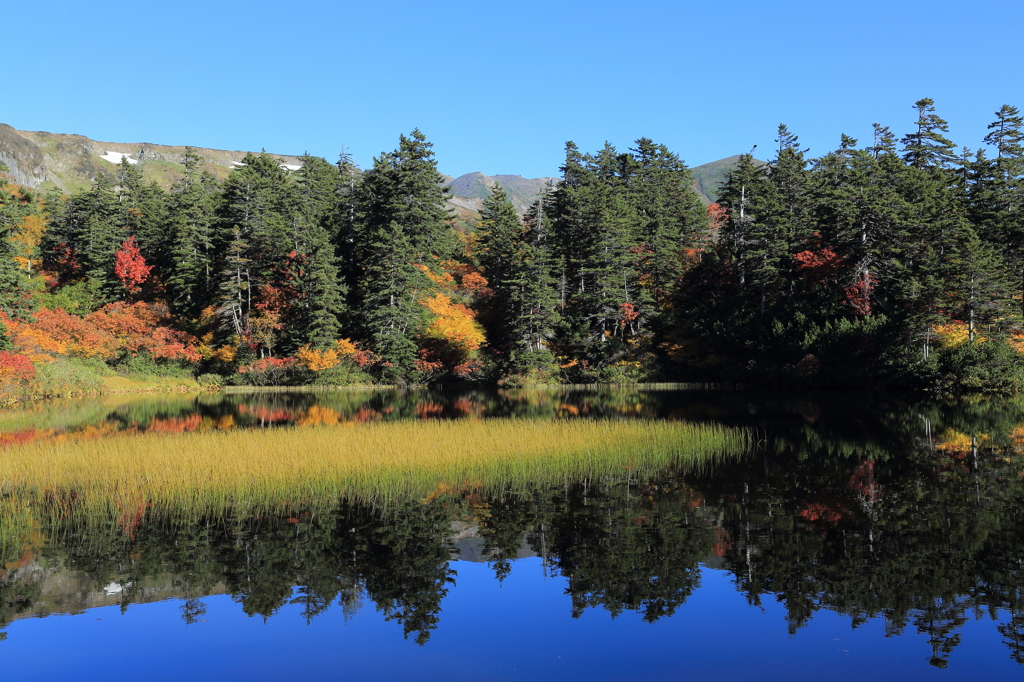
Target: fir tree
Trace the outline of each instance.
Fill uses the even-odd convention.
[[[507,337],[509,316],[512,312],[512,281],[521,274],[516,271],[519,261],[523,229],[515,210],[503,188],[496,184],[491,189],[491,194],[484,199],[477,234],[478,260],[493,292],[483,321],[486,326],[491,347],[507,355],[509,342]]]
[[[14,258],[15,254],[10,235],[19,214],[18,208],[12,197],[6,190],[7,180],[0,176],[0,312],[13,317],[21,317],[28,312],[30,305],[25,294],[25,279]],[[8,350],[2,345],[6,342],[10,346],[6,336],[6,326],[0,332],[0,350]],[[0,174],[8,172],[8,168],[0,162]]]
[[[172,240],[170,273],[167,278],[167,284],[176,306],[184,312],[194,315],[210,301],[215,269],[214,234],[216,195],[217,186],[212,175],[202,169],[203,160],[192,147],[186,147],[183,160],[184,176],[172,186],[169,203],[168,220]]]
[[[724,254],[734,265],[737,289],[742,296],[746,288],[749,276],[746,265],[754,237],[752,230],[755,220],[752,207],[764,185],[766,167],[756,165],[752,153],[740,155],[735,166],[729,171],[719,193],[719,204],[728,210],[727,219],[720,232],[719,240]]]
[[[295,217],[294,245],[296,250],[305,255],[306,264],[304,276],[299,284],[303,308],[302,319],[295,322],[300,329],[300,342],[319,349],[330,347],[341,335],[341,317],[344,313],[347,288],[339,276],[336,256],[331,234],[337,232],[339,186],[342,181],[338,168],[317,157],[306,155],[302,157],[302,167],[298,172],[297,191],[298,205]]]
[[[287,174],[278,161],[264,152],[259,155],[247,154],[223,184],[217,240],[226,254],[219,281],[219,312],[224,329],[232,330],[241,337],[247,335],[254,302],[259,288],[274,282],[291,250],[291,206],[293,201],[291,184]]]
[[[927,98],[916,101],[914,107],[918,112],[915,131],[905,136],[901,142],[904,146],[904,158],[908,164],[918,169],[933,168],[944,168],[955,160],[954,144],[942,134],[948,132],[948,123],[935,114],[934,100]]]
[[[356,234],[358,260],[364,267],[358,286],[359,318],[371,349],[381,357],[388,381],[407,381],[414,378],[417,358],[417,340],[426,327],[426,314],[419,301],[430,284],[422,268],[431,268],[441,258],[451,257],[457,249],[457,241],[449,224],[450,215],[444,204],[449,191],[442,183],[430,145],[420,131],[414,130],[410,137],[401,136],[398,150],[375,157],[373,167],[365,173],[359,188],[359,212],[361,223]]]
[[[512,375],[550,377],[556,368],[555,358],[549,346],[559,321],[556,270],[550,245],[551,222],[544,209],[551,203],[550,193],[545,193],[531,208],[524,217],[526,230],[518,233],[521,239],[512,269],[512,275],[507,281],[508,291],[505,299],[508,304],[506,337],[508,341],[506,373]]]

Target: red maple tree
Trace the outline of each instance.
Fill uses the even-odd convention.
[[[135,241],[135,237],[131,236],[127,241],[123,242],[115,255],[115,263],[114,272],[130,295],[140,291],[140,284],[148,278],[153,266],[147,265]]]

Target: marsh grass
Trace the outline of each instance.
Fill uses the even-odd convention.
[[[44,441],[0,450],[0,498],[28,504],[49,518],[120,518],[125,524],[142,513],[186,519],[245,515],[285,508],[317,508],[334,504],[342,497],[385,507],[400,499],[428,499],[457,491],[508,489],[614,476],[642,478],[667,467],[700,469],[731,453],[743,452],[750,445],[747,432],[719,426],[676,422],[495,419],[378,423],[307,428],[194,433],[181,435],[117,436],[91,441]]]

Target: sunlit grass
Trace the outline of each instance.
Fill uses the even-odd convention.
[[[274,507],[331,504],[341,496],[384,505],[397,498],[427,498],[450,491],[558,483],[612,475],[641,477],[669,466],[701,468],[725,455],[746,450],[749,441],[746,432],[713,425],[644,421],[569,421],[498,419],[383,423],[306,428],[194,433],[181,435],[117,436],[96,440],[34,443],[0,450],[0,495],[26,500],[55,514],[124,514],[150,503],[153,511],[181,515],[249,513]]]

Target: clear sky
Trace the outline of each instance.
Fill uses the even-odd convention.
[[[1005,103],[1024,108],[1020,34],[1024,24],[1022,0],[853,0],[677,0],[550,0],[425,2],[408,0],[345,1],[181,0],[177,1],[57,0],[3,12],[4,85],[0,95],[0,121],[21,129],[83,134],[94,139],[322,155],[333,162],[344,144],[364,168],[378,152],[394,149],[399,134],[419,127],[433,144],[441,171],[454,175],[476,170],[489,174],[557,175],[566,139],[591,152],[608,140],[623,151],[642,135],[664,143],[693,166],[758,147],[758,158],[770,158],[777,125],[784,121],[816,155],[837,147],[840,132],[868,142],[873,121],[889,125],[900,138],[912,127],[914,100],[931,96],[958,146],[978,147],[995,110]]]

